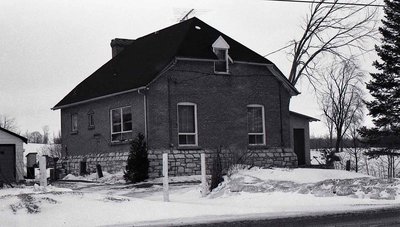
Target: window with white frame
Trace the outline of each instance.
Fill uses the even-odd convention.
[[[132,107],[128,106],[127,107],[123,107],[110,110],[111,124],[111,139],[113,142],[118,141],[125,141],[132,138],[132,119],[131,108]]]
[[[192,103],[178,103],[178,142],[180,146],[197,146],[197,108],[196,104]]]
[[[247,108],[248,130],[248,139],[249,145],[265,145],[265,127],[264,110],[264,106],[256,104],[252,104],[254,105],[248,105]]]
[[[71,115],[71,132],[75,133],[76,132],[78,131],[78,114],[76,113],[72,114]]]

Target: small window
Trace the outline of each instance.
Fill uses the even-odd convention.
[[[214,65],[214,69],[216,73],[229,73],[228,68],[228,64],[227,49],[214,49],[214,53],[215,53],[218,59],[219,60],[215,60]]]
[[[93,111],[89,111],[88,116],[88,129],[93,129],[95,128],[94,117],[94,113]]]
[[[75,132],[74,133],[78,131],[78,115],[79,114],[75,113],[71,115],[71,132]]]
[[[190,103],[178,103],[178,142],[180,146],[197,146],[197,111],[196,104]]]
[[[131,108],[129,105],[128,107],[124,107],[115,109],[112,109],[110,114],[111,116],[111,140],[114,141],[124,141],[128,140],[132,138],[132,119]]]
[[[261,105],[248,105],[247,107],[248,129],[248,139],[249,145],[265,145],[265,128],[264,111],[264,107]]]

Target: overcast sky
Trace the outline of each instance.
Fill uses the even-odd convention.
[[[40,131],[44,125],[48,125],[53,133],[60,130],[60,111],[49,110],[80,82],[111,58],[110,40],[114,38],[137,38],[176,23],[186,10],[196,9],[194,15],[260,54],[264,55],[287,45],[289,41],[299,36],[301,23],[308,9],[309,4],[295,3],[273,2],[258,0],[240,0],[196,1],[184,0],[180,1],[152,0],[141,1],[119,0],[106,1],[102,0],[57,0],[0,1],[0,113],[16,118],[20,131]],[[291,110],[319,118],[321,113],[312,91],[305,82],[301,82],[297,88],[303,93],[291,100]],[[287,76],[290,63],[287,49],[268,56]],[[322,123],[311,123],[311,135],[321,135],[326,133]],[[362,69],[372,71],[371,63],[377,57],[373,54],[361,60]]]

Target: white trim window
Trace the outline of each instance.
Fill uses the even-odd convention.
[[[110,110],[111,132],[111,141],[113,142],[120,141],[124,141],[128,140],[132,138],[132,120],[131,107],[129,106],[125,106],[127,107],[123,107]]]
[[[197,105],[193,103],[190,103],[184,102],[182,103],[178,103],[177,108],[178,130],[178,142],[179,146],[197,146],[197,139],[198,141],[197,134]]]
[[[265,145],[265,125],[264,110],[264,106],[256,104],[252,104],[247,106],[248,131],[248,139],[249,145]]]
[[[74,133],[78,132],[78,114],[76,113],[72,114],[71,115],[71,132]]]

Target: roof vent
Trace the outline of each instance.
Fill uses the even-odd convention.
[[[212,44],[213,49],[226,49],[226,50],[230,48],[229,44],[224,40],[222,36],[219,36],[217,40]]]
[[[199,26],[195,26],[195,29],[200,30],[201,30],[201,27]]]

